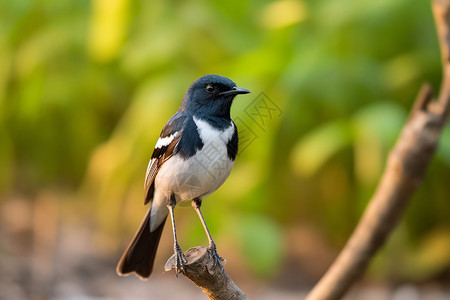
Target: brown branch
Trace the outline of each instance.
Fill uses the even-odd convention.
[[[194,247],[196,248],[191,248],[184,253],[186,259],[184,275],[203,290],[203,291],[211,300],[244,300],[248,299],[246,295],[239,288],[220,265],[216,263],[212,256],[210,251],[205,247]],[[174,269],[175,263],[174,255],[167,262],[165,267],[166,271]]]
[[[427,85],[423,86],[416,100],[407,123],[404,127],[400,136],[388,159],[385,171],[375,193],[355,230],[340,254],[327,272],[306,298],[308,300],[340,299],[356,280],[361,276],[374,254],[384,243],[387,237],[400,220],[411,197],[423,179],[428,165],[437,146],[440,133],[445,122],[450,105],[450,0],[434,0],[433,5],[433,11],[438,33],[442,55],[444,77],[438,101],[431,101],[432,95],[431,87]]]

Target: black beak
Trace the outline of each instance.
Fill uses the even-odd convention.
[[[244,94],[251,93],[250,91],[244,88],[236,87],[231,88],[233,89],[220,93],[218,94],[221,95],[231,95]]]

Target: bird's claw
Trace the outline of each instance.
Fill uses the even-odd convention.
[[[176,275],[178,278],[178,274],[181,273],[185,274],[185,271],[184,264],[187,262],[185,257],[182,251],[180,246],[176,243],[174,246],[174,250],[175,266]]]
[[[213,241],[208,248],[214,261],[214,265],[219,265],[222,271],[223,271],[223,265],[226,264],[226,260],[224,259],[217,253],[216,246]]]

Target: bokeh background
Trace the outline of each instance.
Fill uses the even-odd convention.
[[[214,73],[232,78],[238,85],[252,90],[252,95],[238,96],[231,111],[241,135],[241,150],[230,178],[218,191],[204,201],[203,211],[221,255],[227,259],[226,270],[249,296],[256,299],[298,299],[305,295],[333,260],[354,228],[382,173],[389,149],[393,146],[421,84],[427,80],[438,90],[441,74],[440,55],[429,1],[373,0],[179,1],[104,0],[91,1],[13,0],[0,3],[0,299],[207,299],[196,286],[162,269],[174,245],[169,225],[163,233],[153,277],[145,283],[133,277],[120,278],[115,275],[115,265],[145,213],[143,179],[153,147],[166,120],[175,112],[188,85],[203,74]],[[447,125],[425,180],[407,210],[406,216],[348,299],[445,299],[450,293],[450,131]],[[189,204],[175,210],[181,248],[208,244],[200,223]]]

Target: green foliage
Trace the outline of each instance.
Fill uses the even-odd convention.
[[[233,230],[234,234],[238,239],[237,241],[246,258],[246,262],[251,270],[255,272],[261,276],[268,277],[275,275],[282,261],[283,255],[283,235],[278,225],[273,222],[267,216],[248,213],[233,220]]]
[[[232,113],[242,131],[241,151],[232,174],[225,185],[205,202],[207,220],[211,219],[213,234],[226,235],[227,220],[233,220],[241,251],[251,270],[264,277],[272,276],[285,257],[283,230],[302,222],[312,223],[336,249],[342,246],[362,212],[384,167],[384,162],[405,120],[409,109],[422,82],[429,81],[437,88],[440,78],[440,58],[429,2],[350,0],[213,1],[197,0],[188,2],[112,0],[82,1],[14,1],[0,3],[0,190],[1,195],[17,194],[35,195],[44,189],[67,189],[95,213],[101,229],[113,235],[142,216],[143,175],[154,144],[165,121],[175,112],[185,90],[194,79],[207,73],[216,73],[231,77],[240,86],[250,89],[254,94],[236,99]],[[423,187],[409,210],[403,234],[408,236],[407,249],[421,258],[412,271],[418,274],[425,270],[430,277],[439,271],[437,265],[449,265],[448,241],[443,234],[428,235],[438,228],[448,228],[450,187],[447,183],[450,163],[450,131],[446,127],[441,145]],[[276,114],[257,106],[261,91]],[[179,221],[184,224],[199,224],[189,221],[196,216],[189,216]],[[430,247],[422,246],[428,238],[433,240]]]

